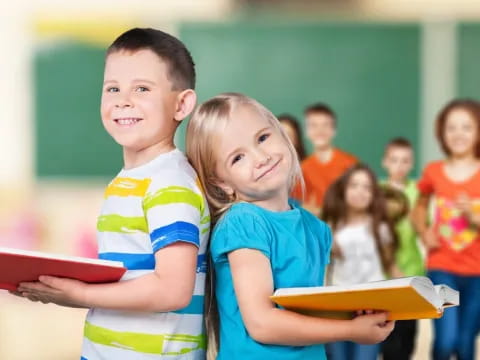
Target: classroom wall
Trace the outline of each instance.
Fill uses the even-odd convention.
[[[95,219],[101,203],[103,189],[109,174],[118,167],[107,162],[117,155],[113,152],[106,159],[109,173],[95,173],[96,169],[104,171],[105,167],[99,164],[73,173],[61,173],[66,164],[56,168],[57,173],[40,171],[39,164],[43,147],[61,138],[62,129],[70,118],[67,111],[79,102],[55,104],[56,97],[78,87],[71,79],[80,78],[65,68],[65,73],[49,75],[50,56],[72,43],[99,49],[105,46],[120,29],[135,25],[159,27],[181,37],[183,29],[196,26],[230,27],[233,20],[245,24],[245,16],[250,16],[252,9],[244,11],[232,0],[168,0],[162,1],[126,0],[120,5],[116,0],[85,0],[76,2],[55,0],[19,1],[0,3],[0,12],[5,15],[0,23],[0,42],[5,46],[0,68],[0,100],[0,151],[3,155],[0,164],[0,246],[12,246],[88,256],[95,255]],[[456,0],[403,1],[387,0],[361,0],[352,2],[352,8],[318,7],[313,11],[307,7],[286,15],[279,9],[273,14],[261,14],[283,26],[297,22],[314,24],[321,27],[326,21],[339,27],[353,23],[374,21],[401,27],[407,24],[418,26],[418,47],[414,54],[419,68],[412,81],[419,84],[412,91],[417,98],[408,109],[398,110],[405,116],[419,149],[419,166],[441,155],[431,130],[434,117],[444,102],[457,94],[479,97],[477,59],[479,55],[476,45],[480,8],[476,1]],[[84,311],[51,306],[33,305],[0,293],[0,359],[18,360],[29,359],[78,359]],[[241,87],[258,96],[275,111],[291,111],[300,116],[304,93],[291,98],[285,95],[285,104],[293,110],[282,109],[281,102],[270,94],[264,95],[268,90],[268,84],[263,88],[252,87],[246,82]],[[97,90],[88,88],[84,91],[91,101],[87,115],[89,121],[99,121],[96,105]],[[199,81],[199,90],[203,99],[220,89],[221,83],[206,80]],[[192,34],[184,34],[186,41],[191,42],[200,66],[204,68],[210,54],[202,54]],[[347,124],[350,116],[344,93],[329,100],[338,106]],[[419,348],[419,359],[424,359],[428,351],[428,323]],[[66,162],[70,141],[51,152],[63,151]],[[53,93],[37,93],[41,84],[48,90],[50,80]],[[40,64],[45,64],[42,83],[37,76]],[[48,121],[65,118],[65,123],[58,126]],[[373,163],[379,154],[376,149],[370,156]],[[350,146],[347,139],[338,138],[342,145]],[[39,118],[48,123],[48,127],[40,127]],[[321,95],[329,96],[327,89],[322,89]],[[48,152],[44,160],[54,159]],[[82,92],[74,95],[84,100]],[[88,173],[86,178],[79,173]]]

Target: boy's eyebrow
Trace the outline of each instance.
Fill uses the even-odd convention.
[[[156,82],[146,79],[138,78],[137,79],[133,79],[132,82],[137,83],[147,83],[152,85],[156,85]],[[105,80],[104,83],[104,85],[111,83],[116,83],[119,81],[113,80]]]

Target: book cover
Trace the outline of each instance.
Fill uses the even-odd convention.
[[[90,283],[99,283],[114,282],[119,280],[127,270],[121,262],[53,254],[34,251],[29,251],[6,248],[0,248],[0,289],[11,290],[16,290],[20,282],[38,281],[39,276],[47,275],[75,279]]]
[[[351,318],[356,310],[376,310],[389,312],[389,320],[431,319],[441,317],[445,307],[454,306],[459,304],[458,292],[452,289],[449,290],[454,296],[449,296],[450,302],[435,291],[435,288],[428,278],[418,277],[389,280],[343,287],[328,286],[315,288],[306,288],[278,289],[271,298],[277,304],[287,309],[309,315],[330,318],[336,318],[340,319]]]

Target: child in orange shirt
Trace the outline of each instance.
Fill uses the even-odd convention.
[[[325,193],[330,185],[346,171],[350,167],[358,161],[356,157],[333,146],[332,142],[336,134],[337,122],[336,115],[330,107],[324,104],[319,103],[307,107],[305,110],[306,132],[307,138],[314,144],[314,153],[302,161],[301,165],[305,183],[305,193],[302,199],[302,194],[298,186],[291,195],[298,200],[304,200],[303,206],[316,215],[319,215]]]
[[[433,356],[434,360],[450,359],[451,355],[457,355],[457,359],[466,360],[473,360],[475,355],[475,338],[480,328],[480,177],[480,104],[471,100],[453,100],[439,114],[436,125],[436,135],[447,159],[433,162],[427,165],[418,184],[420,194],[412,219],[417,230],[428,251],[427,258],[428,275],[434,283],[443,283],[460,291],[461,305],[447,310],[443,317],[434,321],[435,333]],[[435,212],[432,224],[427,224],[428,210],[430,200],[434,201]]]

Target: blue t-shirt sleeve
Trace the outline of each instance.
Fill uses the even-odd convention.
[[[323,230],[323,236],[321,236],[321,239],[323,243],[324,248],[325,260],[325,264],[329,264],[330,262],[330,256],[332,244],[332,233],[330,228],[326,223],[322,222],[321,222]]]
[[[266,225],[265,220],[259,215],[249,211],[239,211],[232,209],[221,219],[213,233],[210,248],[212,258],[215,263],[226,261],[228,253],[242,248],[252,249],[260,251],[268,258],[270,258],[270,242]]]

